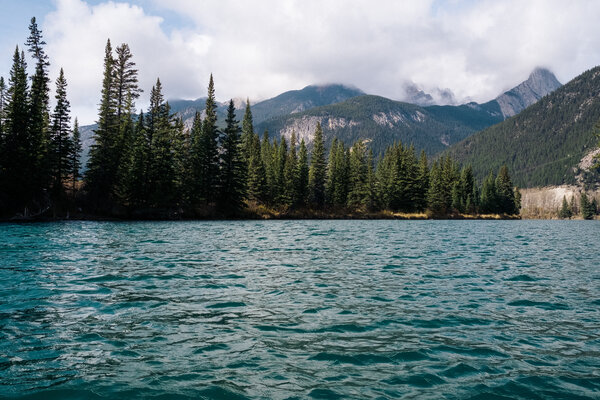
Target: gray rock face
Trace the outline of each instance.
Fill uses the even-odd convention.
[[[530,75],[528,79],[509,91],[497,97],[496,100],[500,107],[504,118],[507,118],[515,115],[536,102],[541,98],[559,88],[561,84],[556,78],[552,72],[544,68],[536,68]]]
[[[450,89],[445,89],[435,88],[432,93],[427,93],[421,89],[413,82],[407,81],[404,85],[404,96],[402,100],[408,103],[422,106],[441,105],[457,105],[456,99],[453,93]]]

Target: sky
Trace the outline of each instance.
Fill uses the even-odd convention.
[[[412,82],[425,91],[433,93],[437,89],[450,89],[458,101],[487,101],[525,80],[536,66],[548,67],[564,83],[600,63],[600,2],[595,0],[445,0],[376,0],[128,0],[0,0],[0,76],[8,77],[16,44],[22,47],[28,35],[29,20],[35,15],[42,30],[51,64],[50,73],[53,84],[60,68],[64,68],[73,115],[84,125],[95,122],[102,78],[104,47],[109,37],[114,47],[122,43],[129,44],[139,71],[140,85],[144,93],[137,103],[138,108],[146,108],[151,87],[160,78],[165,96],[170,99],[194,99],[205,96],[210,73],[214,75],[217,100],[248,97],[254,102],[312,84],[340,83],[358,87],[367,93],[403,100],[407,82]]]

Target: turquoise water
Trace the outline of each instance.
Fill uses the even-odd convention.
[[[74,222],[14,225],[0,223],[0,397],[53,398],[220,398],[300,398],[413,399],[600,398],[600,224],[593,221],[236,221],[228,222]]]

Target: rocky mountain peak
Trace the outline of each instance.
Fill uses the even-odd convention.
[[[553,73],[548,69],[541,67],[537,67],[532,71],[527,80],[510,90],[495,98],[501,109],[503,116],[506,118],[516,115],[524,109],[538,101],[538,100],[562,86]]]

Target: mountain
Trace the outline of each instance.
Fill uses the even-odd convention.
[[[325,142],[330,143],[334,136],[348,145],[358,140],[368,141],[376,154],[380,153],[388,146],[397,141],[414,144],[417,149],[423,149],[430,154],[434,154],[445,149],[448,145],[459,141],[479,130],[501,121],[502,119],[499,109],[476,107],[470,105],[421,107],[417,105],[395,101],[379,96],[365,95],[350,99],[344,102],[315,108],[299,113],[272,118],[256,126],[257,133],[268,129],[272,136],[284,136],[289,138],[293,130],[310,145],[312,141],[316,125],[319,121],[323,128]]]
[[[554,74],[547,69],[538,67],[530,75],[527,80],[510,90],[497,97],[494,101],[498,103],[504,117],[507,118],[515,115],[536,102],[541,98],[559,88],[561,84],[557,79]]]
[[[472,134],[504,120],[507,114],[533,103],[560,84],[551,72],[537,67],[526,81],[495,99],[483,104],[473,102],[462,105],[432,105],[424,106],[394,101],[376,96],[366,96],[355,97],[343,102],[323,107],[317,107],[301,112],[277,116],[256,124],[258,133],[267,129],[272,136],[278,137],[282,135],[289,137],[293,130],[310,143],[317,121],[322,124],[326,141],[330,140],[335,136],[349,145],[357,139],[369,141],[374,151],[378,154],[395,141],[414,144],[418,150],[423,149],[429,154],[433,155],[462,140]],[[413,100],[426,104],[436,101],[433,96],[422,91],[413,84],[408,84],[408,91],[413,95]],[[445,96],[448,101],[453,99],[452,92],[440,90],[436,96],[438,100]]]
[[[453,93],[450,89],[440,89],[438,88],[434,89],[433,94],[427,93],[422,90],[414,82],[406,82],[404,85],[404,96],[402,100],[405,102],[422,106],[441,105],[456,105],[457,103],[456,99]]]
[[[299,90],[287,91],[271,99],[251,104],[254,124],[256,124],[273,117],[290,114],[303,111],[314,107],[338,103],[365,93],[360,90],[349,86],[338,84],[329,84],[325,85],[312,85]],[[183,119],[186,126],[191,127],[196,111],[203,111],[205,107],[206,96],[195,100],[169,100],[172,112],[179,114]],[[242,120],[246,105],[245,99],[234,99],[238,120]],[[217,113],[218,121],[224,121],[227,113],[228,102],[218,103]]]
[[[600,119],[600,67],[596,67],[580,75],[515,116],[472,136],[450,148],[447,152],[466,164],[472,164],[476,177],[481,178],[491,169],[496,170],[505,163],[509,168],[516,184],[525,187],[580,183],[584,183],[589,174],[586,170],[585,160],[596,149],[597,139],[594,135],[594,126]]]
[[[285,92],[275,97],[255,104],[251,106],[254,122],[258,124],[272,117],[301,112],[316,107],[339,103],[354,97],[360,96],[366,94],[359,89],[344,85],[338,84],[329,84],[327,85],[314,85],[308,86],[300,90],[294,90]]]

